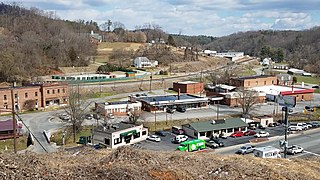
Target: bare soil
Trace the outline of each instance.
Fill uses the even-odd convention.
[[[213,154],[209,152],[202,153],[166,152],[158,152],[133,149],[129,147],[122,147],[115,150],[95,150],[88,148],[82,149],[75,152],[60,152],[48,154],[34,154],[30,153],[24,154],[0,154],[0,179],[97,179],[122,179],[126,180],[137,179],[163,180],[182,179],[225,179],[229,180],[240,179],[252,180],[267,179],[313,180],[320,179],[320,159],[303,160],[299,159],[290,160],[284,159],[262,159],[253,157],[233,155],[227,156],[221,156]]]

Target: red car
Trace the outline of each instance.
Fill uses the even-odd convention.
[[[249,130],[245,132],[244,135],[247,136],[255,135],[257,133],[255,131]]]
[[[244,136],[244,133],[241,131],[237,131],[233,133],[229,136],[232,137],[240,137]]]

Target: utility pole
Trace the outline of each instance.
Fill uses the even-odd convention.
[[[12,115],[13,125],[13,129],[14,145],[14,153],[17,153],[16,142],[16,126],[15,111],[15,104],[14,93],[13,88],[15,87],[12,87],[11,92],[12,108]]]
[[[157,107],[155,105],[155,132],[156,130],[156,117]]]
[[[219,120],[219,103],[217,103],[217,120]]]
[[[150,83],[149,92],[152,92],[152,73],[150,76]]]
[[[288,142],[287,138],[288,128],[288,111],[289,107],[284,107],[281,109],[285,111],[285,135],[284,150],[284,158],[288,157],[287,156],[287,150]]]

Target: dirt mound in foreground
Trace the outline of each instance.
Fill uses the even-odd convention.
[[[185,179],[229,179],[227,180],[240,179],[254,180],[263,179],[288,179],[311,180],[320,179],[320,159],[301,160],[297,159],[293,160],[279,159],[263,159],[246,156],[231,155],[229,156],[221,156],[213,154],[209,151],[205,152],[184,153],[180,152],[157,152],[133,149],[129,147],[122,147],[115,150],[101,150],[83,149],[76,152],[61,152],[49,154],[0,154],[0,179],[101,179],[157,179],[162,180]]]

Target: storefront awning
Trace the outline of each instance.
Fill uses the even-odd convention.
[[[125,132],[120,134],[121,137],[124,137],[132,135],[137,133],[137,131],[135,130],[130,130],[132,131]]]

